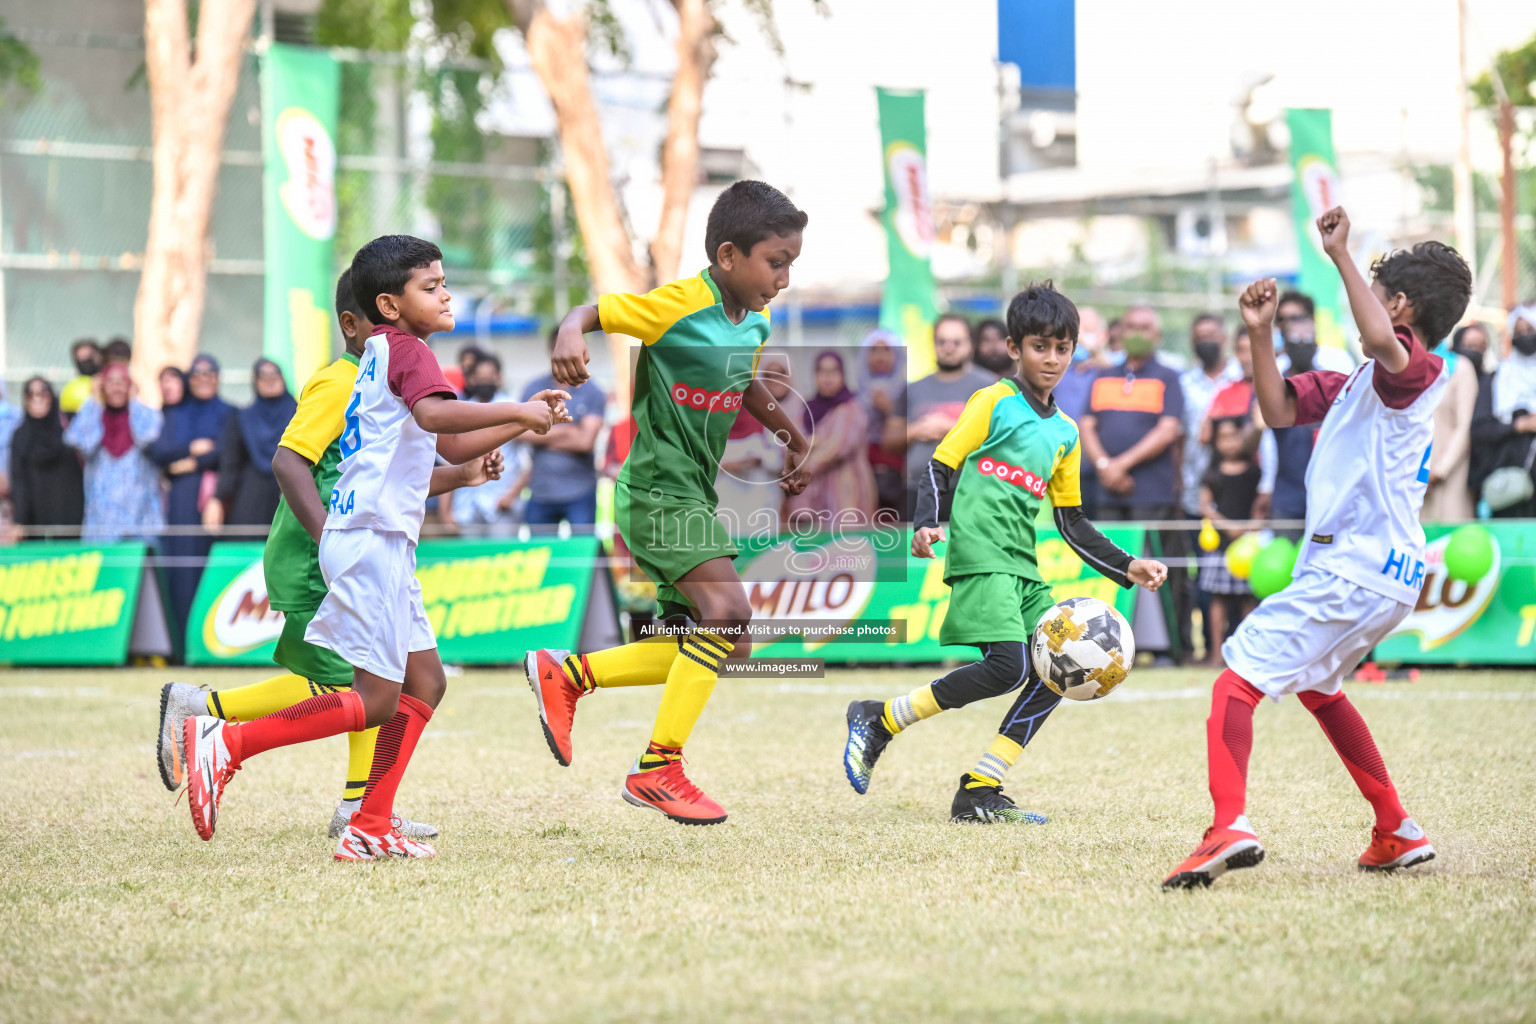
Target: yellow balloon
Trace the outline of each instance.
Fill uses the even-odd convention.
[[[1247,579],[1250,574],[1253,561],[1260,548],[1257,536],[1253,534],[1244,534],[1232,542],[1226,553],[1226,566],[1233,576],[1239,579]]]
[[[1216,550],[1220,545],[1221,537],[1209,518],[1202,520],[1202,526],[1198,538],[1198,542],[1201,549],[1208,552]]]

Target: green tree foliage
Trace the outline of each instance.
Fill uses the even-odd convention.
[[[42,85],[39,57],[26,44],[4,32],[4,21],[0,18],[0,103],[4,100],[5,94],[13,84],[29,97],[41,91]]]

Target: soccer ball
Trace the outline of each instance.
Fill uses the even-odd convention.
[[[1104,697],[1125,679],[1135,657],[1135,641],[1130,625],[1120,613],[1105,602],[1089,597],[1073,597],[1058,603],[1043,616],[1038,624],[1031,643],[1031,658],[1034,669],[1047,686],[1059,695],[1073,700],[1086,701]]]

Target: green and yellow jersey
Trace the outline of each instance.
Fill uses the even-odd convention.
[[[742,406],[742,395],[755,374],[761,351],[770,334],[769,313],[748,311],[740,324],[732,323],[725,314],[718,288],[706,267],[698,276],[669,283],[643,295],[616,293],[602,295],[597,306],[603,331],[635,337],[643,343],[634,378],[633,411],[637,426],[634,442],[619,476],[619,485],[633,489],[638,503],[648,496],[671,503],[700,504],[713,511],[717,503],[714,482],[730,428]]]
[[[971,574],[1003,573],[1041,582],[1036,556],[1036,518],[1043,500],[1058,508],[1081,506],[1080,447],[1077,425],[1053,404],[1043,406],[1009,377],[974,393],[957,422],[938,447],[932,459],[956,471],[944,581]]]
[[[304,386],[294,414],[279,443],[310,461],[318,495],[329,495],[339,476],[340,448],[338,442],[344,426],[345,408],[358,373],[359,357],[345,352],[338,360],[316,372]],[[283,499],[277,508],[264,550],[263,568],[271,608],[286,612],[314,612],[328,592],[318,561],[318,546]]]

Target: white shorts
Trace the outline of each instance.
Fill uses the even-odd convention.
[[[416,541],[404,533],[357,528],[324,531],[319,548],[319,563],[329,591],[306,630],[305,641],[331,650],[354,666],[393,682],[403,682],[408,653],[436,648],[436,637],[425,613],[419,584],[414,575]]]
[[[1285,589],[1263,601],[1241,624],[1221,649],[1228,667],[1274,700],[1303,690],[1332,695],[1341,689],[1344,674],[1352,672],[1371,649],[1412,611],[1412,606],[1373,592],[1323,570],[1305,569]]]

